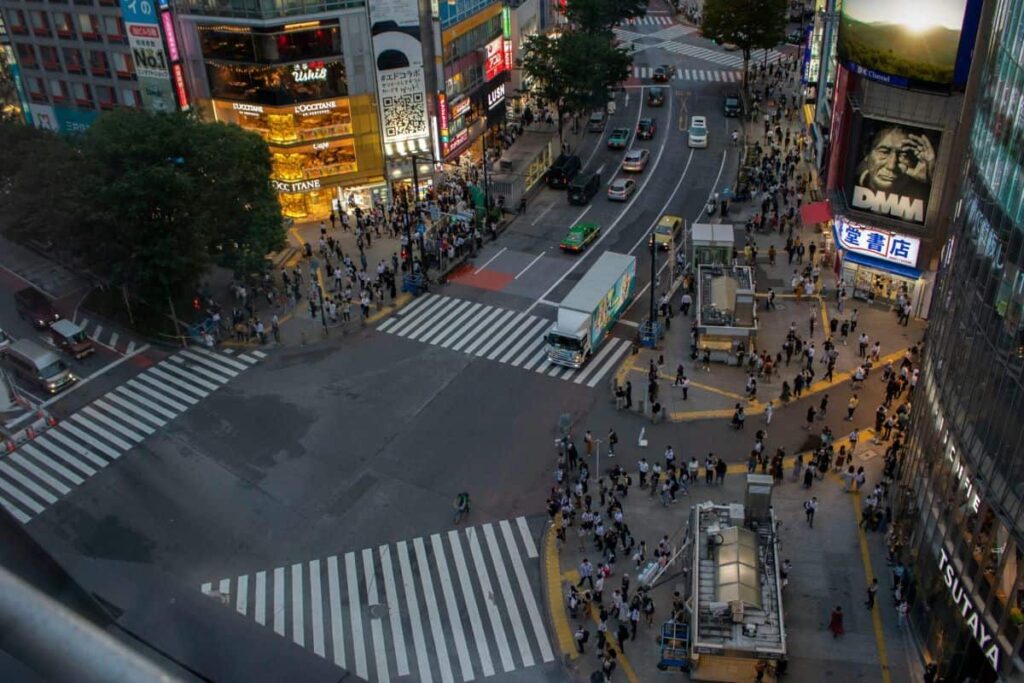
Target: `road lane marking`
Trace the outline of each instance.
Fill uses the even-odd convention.
[[[538,552],[536,546],[529,529],[526,519],[520,516],[515,519],[522,538],[523,544],[527,551],[527,555],[530,559],[534,559],[538,557]]]
[[[470,318],[475,318],[484,308],[484,304],[479,302],[475,303],[454,321],[452,323],[447,330],[450,334],[442,340],[438,341],[437,345],[443,348],[447,348],[459,339],[464,330],[462,326],[465,321]]]
[[[489,647],[473,589],[458,533],[456,530],[449,530],[448,536],[464,601],[469,618],[484,676],[489,677],[494,675],[495,671],[491,658]]]
[[[488,523],[483,526],[484,534],[491,557],[491,566],[498,580],[506,607],[506,611],[512,624],[512,628],[524,666],[528,667],[533,666],[535,662],[526,633],[511,586],[505,564],[492,525]]]
[[[507,247],[502,247],[499,251],[486,262],[475,271],[474,270],[474,275],[478,275],[489,265],[503,253],[507,250]]]
[[[312,560],[309,565],[309,578],[311,594],[311,619],[313,635],[313,650],[319,657],[325,657],[325,645],[323,615],[323,606],[320,564],[320,560]]]
[[[376,618],[371,614],[370,622],[371,632],[371,637],[376,665],[375,673],[378,680],[383,681],[389,680],[387,653],[384,639],[383,626],[380,618]],[[379,594],[375,574],[373,554],[372,549],[368,548],[362,550],[362,556],[367,597],[367,604],[368,610],[379,605]]]
[[[281,636],[285,636],[284,603],[284,591],[285,571],[284,567],[279,567],[274,569],[273,584],[273,628],[276,633]]]
[[[361,606],[356,559],[354,551],[345,554],[345,573],[348,592],[352,635],[356,675],[363,679],[368,681],[368,668],[361,613]]]
[[[461,614],[456,601],[451,577],[440,534],[431,534],[431,543],[439,577],[444,601],[447,608],[451,629],[464,681],[474,680],[475,676],[461,619]]]
[[[416,585],[412,570],[408,547],[406,541],[400,541],[396,545],[403,586],[409,613],[413,640],[420,680],[424,683],[432,683],[432,678],[423,630],[423,624],[416,592]]]
[[[236,585],[236,611],[243,616],[247,615],[248,597],[248,575],[242,575],[237,578]]]
[[[554,660],[554,655],[550,645],[550,641],[544,626],[533,590],[526,574],[518,546],[515,541],[511,526],[508,520],[501,520],[500,526],[516,577],[518,581],[520,590],[538,642],[543,661],[549,662]]]
[[[475,527],[470,527],[465,531],[469,544],[474,566],[485,600],[489,620],[498,648],[503,668],[505,672],[513,671],[515,667],[501,615],[482,550]]]
[[[551,210],[555,205],[554,201],[552,203],[543,209],[535,218],[530,225],[535,226],[547,212]]]
[[[256,575],[254,609],[254,615],[256,622],[262,625],[266,624],[266,571],[259,571]]]
[[[539,260],[544,256],[543,252],[538,255],[525,267],[514,277],[514,280],[518,280],[523,274]]]
[[[429,571],[429,564],[422,536],[413,540],[424,598],[431,627],[431,632],[435,647],[435,653],[438,657],[441,674],[441,678],[444,683],[454,683],[453,673],[449,659],[444,626],[441,620],[439,606],[437,602]]]
[[[332,654],[334,663],[342,668],[346,667],[344,640],[344,625],[341,607],[341,592],[337,556],[333,555],[327,558],[329,606],[331,622]]]
[[[380,545],[379,550],[380,558],[383,575],[392,639],[396,661],[397,676],[408,676],[410,672],[405,639],[402,626],[400,605],[393,568],[389,545]]]

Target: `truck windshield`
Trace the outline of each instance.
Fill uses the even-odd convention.
[[[578,351],[582,350],[583,343],[582,340],[553,333],[547,335],[547,343],[553,346],[567,349],[573,351]]]

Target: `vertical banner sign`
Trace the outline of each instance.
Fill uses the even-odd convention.
[[[155,0],[120,0],[120,5],[141,94],[143,105],[147,110],[159,112],[169,112],[177,108],[171,82],[170,67],[161,38]]]
[[[447,155],[450,148],[449,111],[445,92],[437,92],[438,106],[438,126],[440,130],[440,136],[442,155]]]
[[[407,148],[427,152],[429,148],[430,133],[420,28],[419,6],[417,0],[376,0],[370,4],[371,31],[377,76],[378,96],[383,141],[387,156],[399,156]]]
[[[172,78],[178,105],[181,111],[186,111],[190,109],[190,104],[185,81],[181,57],[176,37],[173,18],[168,0],[158,0],[160,21],[163,30],[165,42],[170,59]]]
[[[505,71],[507,67],[505,59],[504,39],[501,36],[486,45],[485,80],[489,81],[500,74]]]

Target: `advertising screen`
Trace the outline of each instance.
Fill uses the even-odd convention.
[[[430,137],[422,48],[420,40],[419,10],[416,0],[376,0],[370,5],[371,35],[376,62],[378,95],[381,103],[380,112],[382,132],[386,155],[392,156],[407,143],[418,142],[423,146]]]
[[[967,79],[957,58],[963,48],[968,54],[973,46],[973,33],[964,36],[963,46],[961,29],[965,24],[965,15],[976,13],[980,5],[976,0],[844,0],[842,10],[838,46],[839,58],[850,70],[868,78],[901,87],[917,87],[929,89],[946,89]],[[973,27],[975,22],[967,20],[967,27]]]
[[[900,123],[866,118],[862,120],[859,138],[852,140],[848,155],[854,164],[847,180],[847,198],[852,208],[917,224],[924,223],[935,170],[936,156],[941,138],[940,132]]]

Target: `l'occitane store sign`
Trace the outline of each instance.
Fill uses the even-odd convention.
[[[282,145],[301,144],[316,140],[354,134],[350,103],[348,97],[284,106],[275,106],[218,100],[214,100],[214,109],[217,120],[236,124],[243,128],[257,133],[269,143]]]

